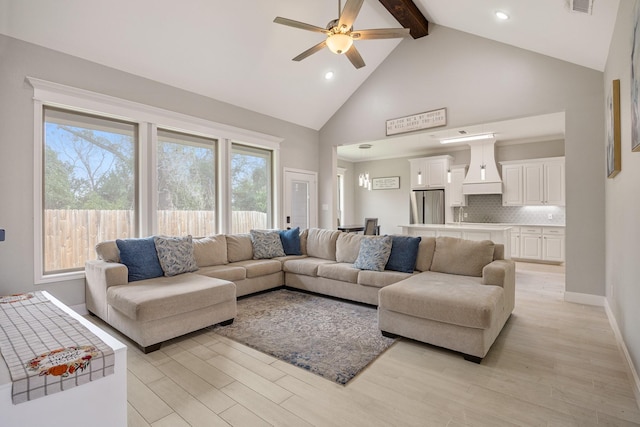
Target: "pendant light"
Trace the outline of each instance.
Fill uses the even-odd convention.
[[[364,188],[370,191],[372,190],[372,183],[369,172],[365,170],[365,172],[359,174],[359,186]],[[371,149],[372,145],[370,144],[360,144],[359,149],[363,150],[367,150]]]

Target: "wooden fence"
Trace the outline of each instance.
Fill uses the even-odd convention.
[[[44,253],[45,271],[58,271],[84,267],[85,260],[96,259],[95,245],[102,241],[136,236],[134,212],[125,210],[44,210]],[[177,236],[206,236],[216,234],[216,212],[206,211],[158,211],[158,234]],[[232,233],[247,233],[252,229],[267,229],[267,214],[253,211],[232,211]]]

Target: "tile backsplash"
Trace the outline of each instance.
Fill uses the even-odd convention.
[[[534,224],[565,225],[565,207],[557,206],[502,206],[502,195],[469,195],[467,200],[468,204],[462,210],[468,216],[463,220],[466,222],[483,223],[501,223]],[[457,220],[459,208],[454,208],[454,219]],[[553,219],[548,219],[550,214]]]

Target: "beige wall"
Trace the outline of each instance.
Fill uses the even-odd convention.
[[[421,39],[403,41],[321,130],[320,177],[320,203],[332,203],[332,175],[325,173],[332,168],[334,145],[384,139],[385,120],[437,108],[447,107],[448,127],[455,127],[564,111],[566,115],[565,153],[566,157],[567,215],[567,292],[604,295],[604,183],[602,179],[604,160],[602,144],[604,133],[602,73],[524,50],[436,25],[430,35]],[[321,213],[321,225],[331,224],[330,209]]]
[[[69,305],[83,304],[84,300],[84,280],[77,280],[34,286],[33,179],[34,175],[33,120],[33,90],[25,81],[26,75],[133,101],[283,138],[278,176],[284,167],[318,171],[318,132],[182,90],[119,71],[77,58],[0,35],[0,160],[0,228],[6,228],[6,241],[0,243],[0,294],[23,292],[40,289],[49,291]]]
[[[603,86],[608,91],[614,79],[620,79],[622,170],[614,179],[607,179],[601,174],[602,179],[606,184],[606,292],[607,302],[614,316],[636,370],[640,367],[640,335],[637,329],[640,324],[640,285],[640,264],[637,257],[640,252],[640,200],[637,196],[640,192],[640,153],[631,152],[631,84],[631,44],[633,28],[633,13],[634,1],[621,1],[615,30],[604,75]],[[605,146],[603,141],[600,148],[604,151]]]

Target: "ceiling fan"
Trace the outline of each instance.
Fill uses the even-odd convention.
[[[276,17],[273,22],[313,32],[323,33],[327,36],[325,40],[310,48],[293,58],[293,61],[300,61],[317,52],[327,46],[335,54],[345,54],[357,70],[365,65],[364,61],[359,53],[353,43],[354,40],[366,40],[377,39],[400,38],[409,36],[409,29],[402,28],[353,30],[353,24],[362,6],[364,0],[347,0],[344,9],[341,8],[341,1],[338,0],[338,10],[339,18],[331,21],[323,28],[290,19],[280,17]]]

